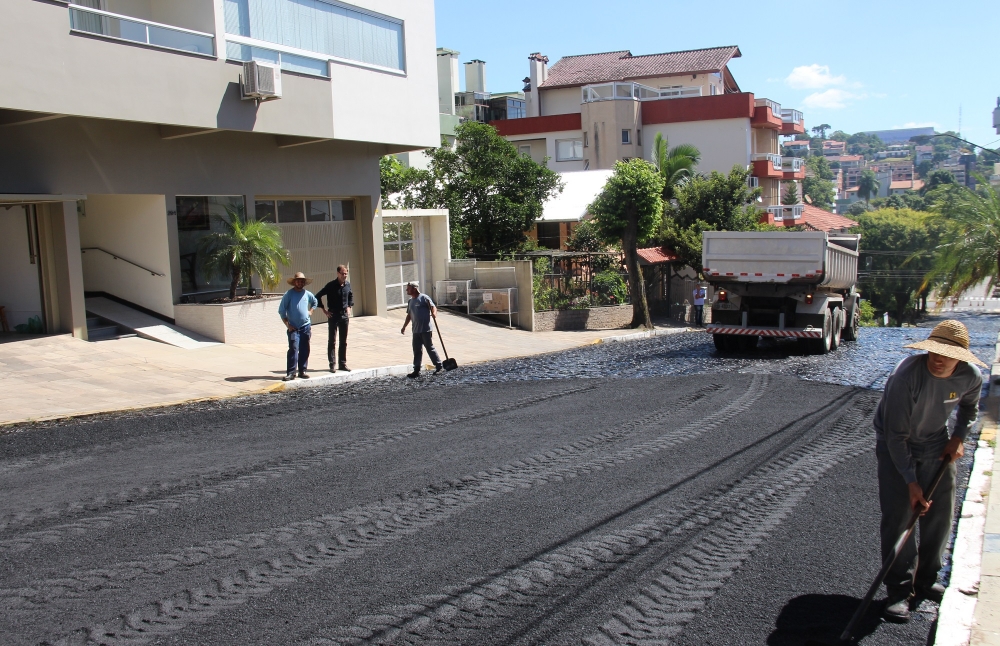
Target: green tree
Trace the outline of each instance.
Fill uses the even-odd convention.
[[[956,185],[957,183],[954,174],[947,170],[939,169],[931,171],[928,175],[924,185],[920,192],[924,195],[941,187],[947,185]]]
[[[841,142],[847,142],[850,136],[845,132],[841,130],[837,130],[832,133],[828,139]]]
[[[880,187],[880,183],[875,173],[871,169],[866,169],[861,172],[858,181],[858,194],[860,198],[865,200],[866,203],[870,203],[870,200],[873,196],[877,196]]]
[[[933,168],[933,162],[929,160],[924,160],[917,165],[915,169],[919,177],[923,179],[927,177]]]
[[[785,184],[785,189],[782,194],[781,200],[781,204],[789,206],[799,204],[799,196],[797,187],[795,182],[789,182]]]
[[[860,290],[873,305],[877,312],[890,311],[898,326],[907,318],[912,318],[914,308],[910,306],[914,298],[926,296],[928,290],[923,278],[934,260],[930,251],[936,244],[941,231],[941,226],[930,226],[925,214],[908,209],[882,209],[867,212],[854,216],[859,225],[851,231],[862,234],[861,243],[862,247],[859,258]]]
[[[395,188],[402,183],[403,205],[410,208],[448,208],[451,217],[453,258],[464,257],[469,252],[481,256],[508,254],[518,250],[526,239],[526,233],[541,214],[543,202],[561,191],[561,184],[557,174],[527,156],[518,154],[515,146],[500,136],[492,126],[472,121],[460,124],[455,130],[456,138],[454,149],[444,146],[430,150],[430,170],[399,174],[399,170],[389,161],[383,166],[390,176],[383,179],[383,187]]]
[[[802,181],[802,192],[811,204],[820,208],[829,209],[833,207],[836,190],[833,180],[835,176],[827,160],[821,156],[815,156],[806,159],[807,175]]]
[[[651,324],[637,252],[638,245],[651,237],[663,212],[663,203],[662,199],[664,179],[652,164],[638,158],[615,163],[614,172],[603,189],[589,209],[601,237],[610,242],[620,240],[624,253],[633,308],[632,327],[646,326],[651,328]]]
[[[664,179],[663,200],[668,201],[674,198],[676,187],[693,176],[694,170],[701,158],[701,152],[691,144],[682,144],[670,149],[668,141],[661,133],[656,133],[652,149],[652,161],[657,170]]]
[[[602,252],[607,250],[608,246],[604,239],[601,236],[597,226],[592,220],[584,220],[575,227],[567,243],[567,250],[581,252]]]
[[[980,186],[975,190],[960,186],[946,192],[933,205],[933,221],[944,228],[934,261],[925,281],[925,285],[936,284],[939,295],[944,298],[956,298],[973,286],[987,280],[989,291],[1000,283],[1000,198],[995,187],[991,185],[981,176],[976,176]]]
[[[814,127],[810,130],[819,138],[822,139],[826,139],[826,131],[833,127],[825,123]]]
[[[248,282],[253,274],[257,274],[266,288],[274,288],[279,282],[281,265],[288,265],[291,261],[290,254],[283,244],[281,230],[277,225],[247,217],[243,208],[226,207],[227,217],[213,216],[223,227],[223,231],[210,233],[199,240],[199,249],[204,255],[203,267],[207,274],[230,277],[229,298],[235,300],[237,288],[244,282]]]
[[[677,206],[670,205],[666,207],[658,239],[660,243],[675,250],[680,261],[701,272],[702,232],[710,230],[745,231],[761,229],[760,220],[761,211],[754,205],[761,192],[761,188],[749,188],[747,181],[751,171],[735,165],[727,176],[714,171],[708,176],[697,176],[677,189]]]

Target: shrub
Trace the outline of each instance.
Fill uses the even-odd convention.
[[[876,314],[875,309],[871,302],[865,298],[860,301],[860,325],[864,327],[877,327],[880,323],[876,321]]]
[[[612,269],[606,269],[593,276],[592,283],[592,290],[599,304],[622,304],[626,302],[628,297],[628,291],[626,282],[620,273]]]

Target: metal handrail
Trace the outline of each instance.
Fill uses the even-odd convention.
[[[209,57],[216,57],[216,42],[214,34],[199,31],[152,21],[75,4],[69,4],[68,8],[70,13],[71,31],[98,36],[112,40],[144,44],[156,48]],[[103,31],[96,32],[78,27],[74,23],[73,12],[98,16],[140,25],[144,28],[145,40],[139,40],[108,34]],[[199,49],[190,49],[180,48],[153,42],[150,33],[150,28],[184,34],[208,40],[212,50],[211,52],[204,52]]]
[[[114,260],[120,260],[125,262],[150,273],[151,275],[156,276],[164,277],[165,275],[131,261],[116,254],[99,247],[89,247],[80,249],[83,254],[87,251],[99,251],[111,256]]]

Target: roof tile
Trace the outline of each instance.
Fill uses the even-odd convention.
[[[732,58],[742,56],[737,46],[722,47],[634,56],[627,50],[594,54],[563,57],[548,70],[547,78],[539,87],[546,88],[583,85],[611,81],[618,81],[690,73],[716,72],[722,70]]]

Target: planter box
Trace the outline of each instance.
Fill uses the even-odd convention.
[[[174,316],[176,325],[220,342],[238,344],[287,344],[286,330],[279,317],[277,311],[281,297],[269,297],[261,299],[233,303],[215,304],[178,304],[174,306]],[[326,321],[322,311],[317,308],[312,316],[314,324]]]
[[[557,331],[619,329],[628,326],[632,319],[632,305],[627,305],[614,306],[575,310],[559,310],[538,312],[534,312],[534,331]]]

